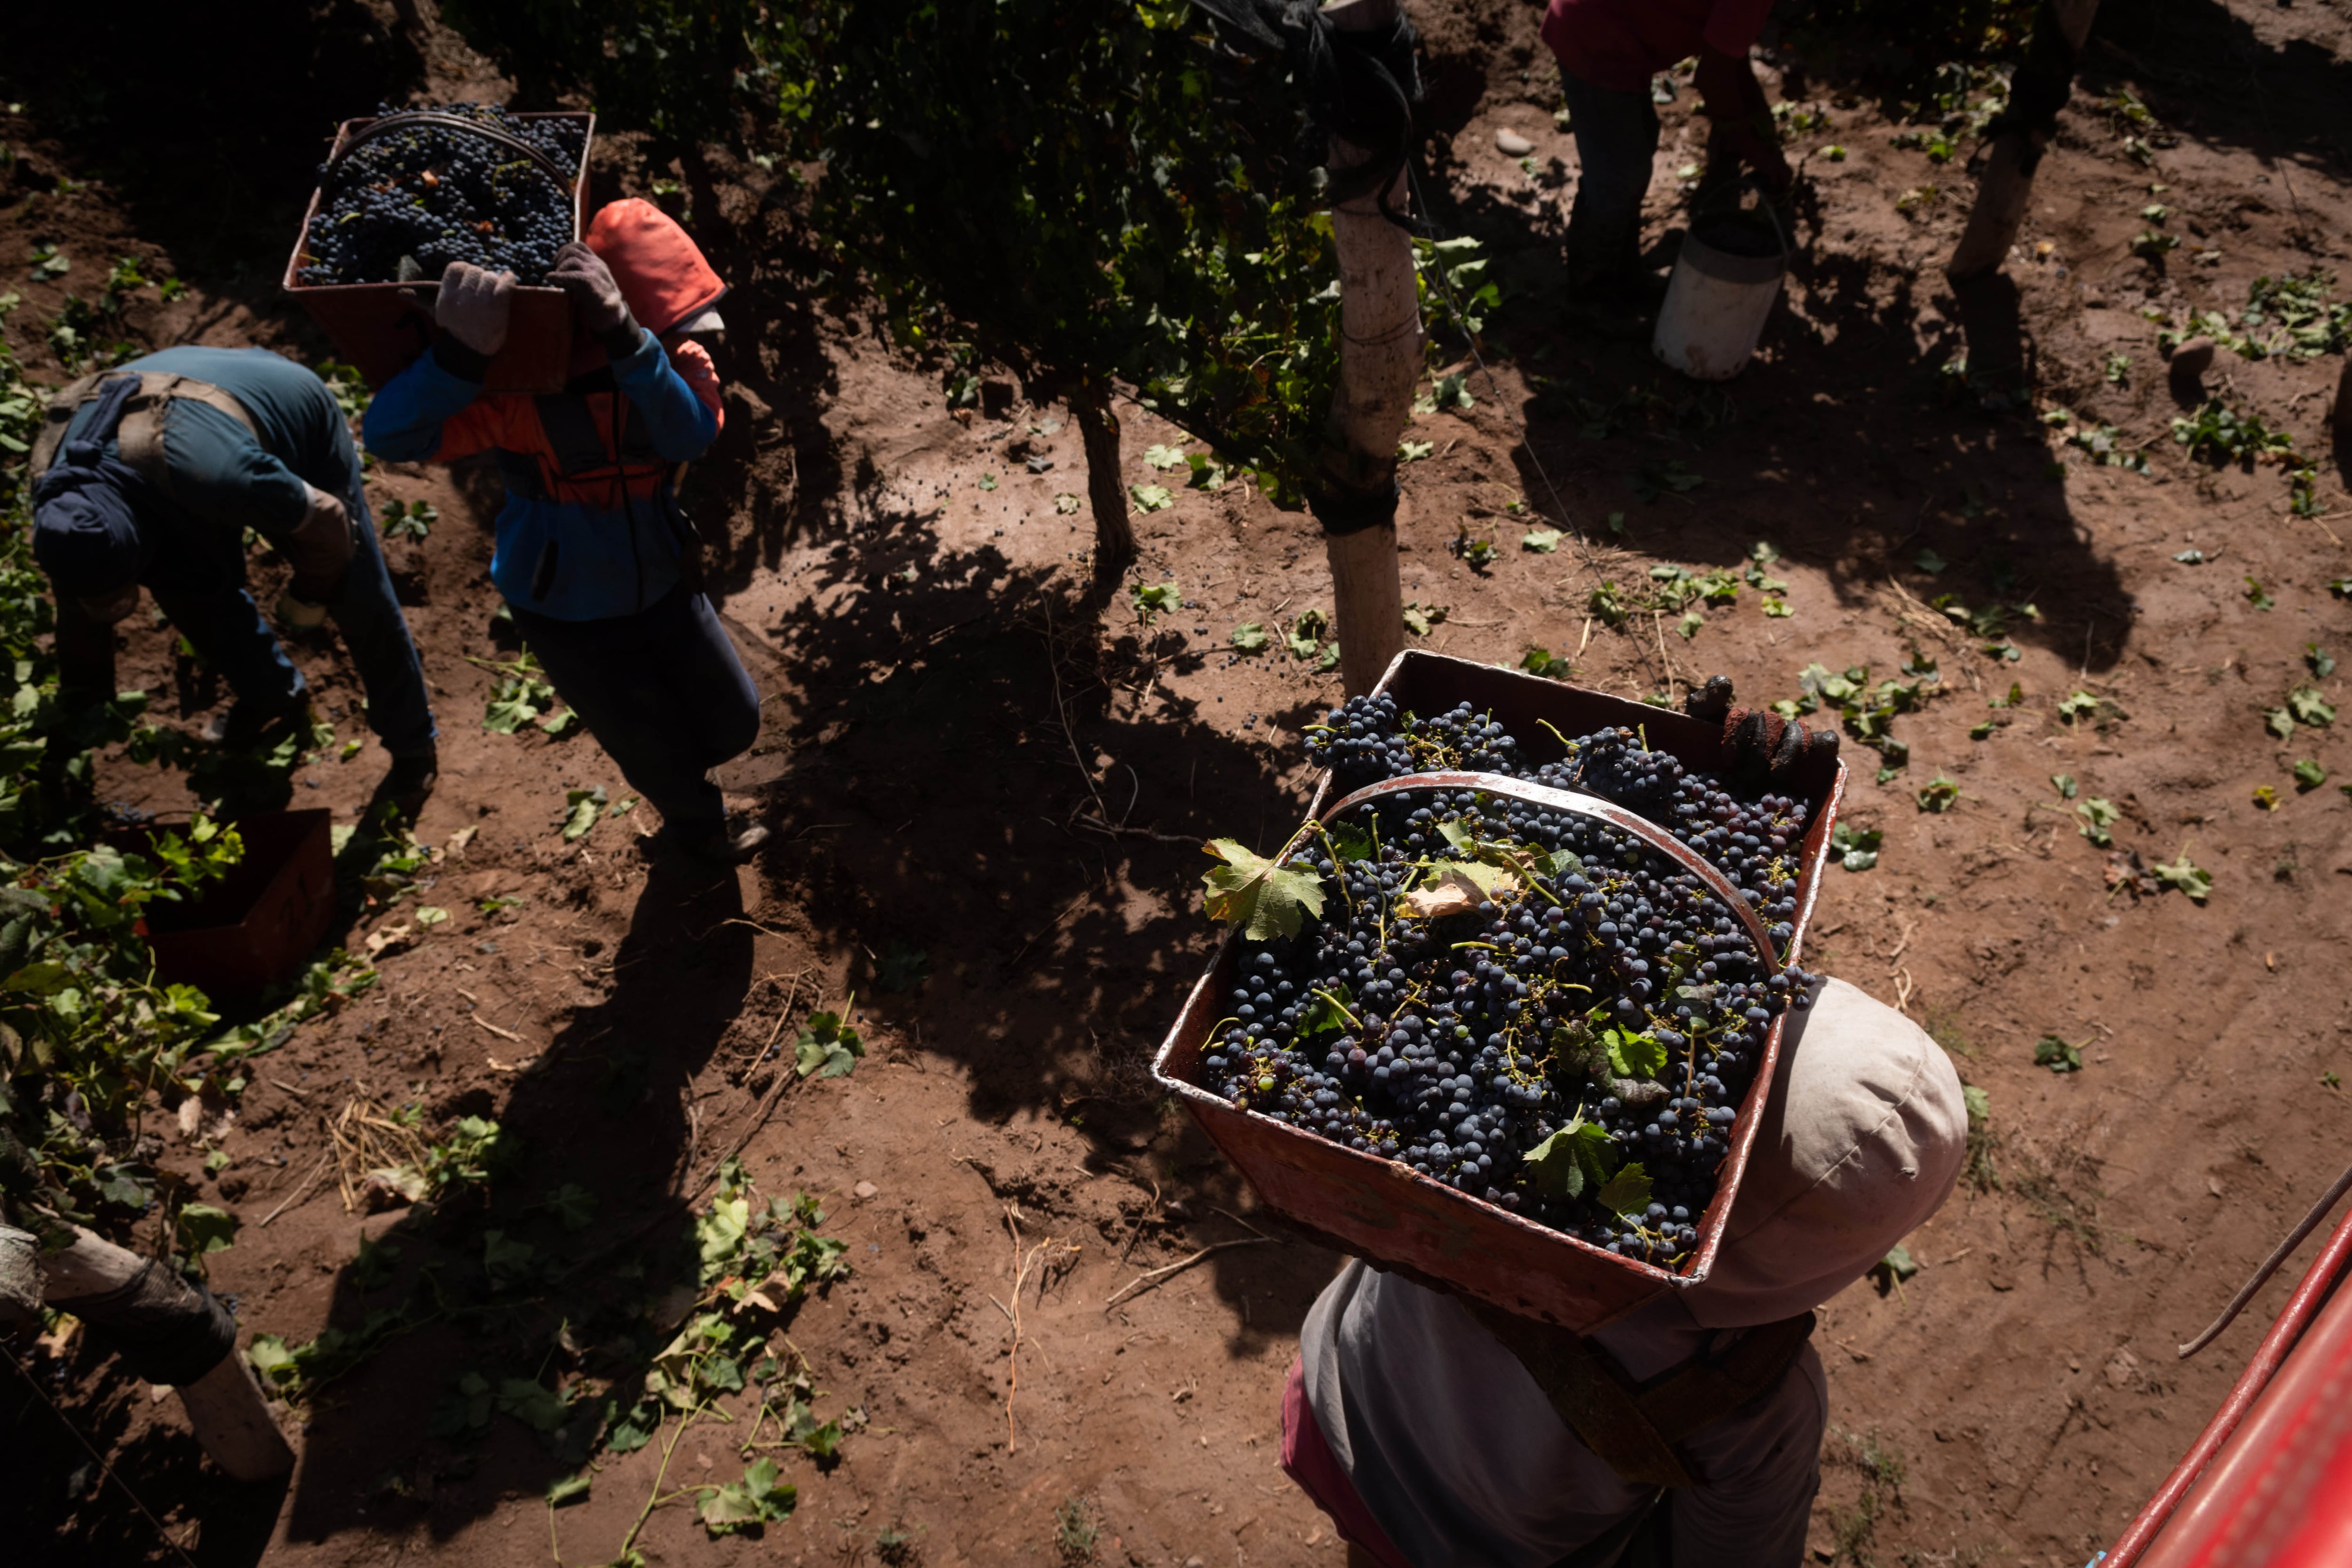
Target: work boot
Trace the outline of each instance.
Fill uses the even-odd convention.
[[[437,750],[429,746],[421,752],[395,756],[392,766],[373,795],[375,802],[392,805],[413,830],[425,805],[437,784]]]
[[[730,868],[746,863],[771,837],[771,830],[762,826],[744,824],[738,818],[724,822],[683,828],[668,823],[645,841],[649,854],[677,857],[714,869]]]
[[[238,698],[225,715],[215,715],[200,731],[202,740],[230,751],[243,752],[257,749],[266,741],[274,742],[293,728],[307,730],[312,721],[308,689],[300,689],[289,700],[273,703]]]

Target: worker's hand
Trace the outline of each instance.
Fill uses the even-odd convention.
[[[289,587],[278,596],[274,608],[275,616],[281,626],[291,631],[305,632],[315,630],[323,624],[328,613],[325,605],[311,603],[299,596]]]
[[[559,248],[547,282],[564,290],[571,298],[580,323],[586,334],[624,353],[635,351],[639,331],[621,289],[604,260],[584,245],[574,241]]]
[[[461,261],[450,262],[442,275],[436,309],[436,323],[466,347],[486,357],[497,354],[507,339],[515,279],[510,271],[493,272]]]
[[[1747,58],[1702,47],[1694,80],[1702,99],[1703,111],[1714,123],[1709,141],[1709,163],[1716,169],[1733,160],[1750,171],[1774,198],[1786,194],[1794,178],[1779,145],[1779,134],[1766,96]]]
[[[1835,725],[1811,731],[1797,721],[1770,710],[1733,707],[1734,686],[1729,677],[1716,675],[1685,695],[1684,710],[1694,718],[1721,725],[1726,772],[1744,784],[1784,783],[1791,769],[1806,756],[1834,757],[1840,748]]]
[[[83,613],[99,625],[110,626],[118,623],[129,616],[138,605],[140,595],[140,584],[134,580],[113,594],[79,598],[77,602]]]
[[[287,596],[279,602],[280,618],[301,630],[315,626],[323,609],[305,619],[301,614],[288,616],[289,603],[311,610],[331,603],[341,593],[356,544],[349,510],[341,499],[305,482],[308,503],[303,520],[287,537],[275,542],[294,568]]]

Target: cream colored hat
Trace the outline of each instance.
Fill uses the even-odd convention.
[[[1864,1274],[1939,1207],[1954,1185],[1966,1155],[1967,1119],[1961,1083],[1943,1051],[1912,1021],[1843,981],[1830,979],[1810,1010],[1791,1015],[1779,1071],[1718,1256],[1708,1278],[1680,1298],[1694,1320],[1711,1329],[1751,1326],[1787,1318],[1822,1303]]]

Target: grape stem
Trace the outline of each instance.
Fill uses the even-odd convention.
[[[1313,989],[1313,994],[1321,998],[1335,1008],[1360,1030],[1363,1028],[1362,1021],[1339,998],[1328,991],[1318,987]]]

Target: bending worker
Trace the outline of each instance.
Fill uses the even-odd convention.
[[[368,722],[394,760],[378,798],[394,800],[413,823],[436,777],[436,731],[417,652],[397,604],[369,517],[358,455],[334,395],[312,372],[262,349],[169,348],[69,384],[54,396],[32,457],[35,555],[58,595],[58,647],[63,686],[80,699],[103,699],[113,691],[113,626],[135,609],[142,584],[194,651],[228,683],[236,702],[207,736],[240,749],[308,721],[309,688],[247,593],[245,529],[255,530],[292,563],[292,581],[274,607],[280,625],[307,632],[331,618],[354,663],[365,693]]]
[[[1695,84],[1712,125],[1701,199],[1725,189],[1744,165],[1774,197],[1785,193],[1791,182],[1767,98],[1747,58],[1771,8],[1772,0],[1550,0],[1540,34],[1558,59],[1580,165],[1566,240],[1571,305],[1592,317],[1654,310],[1663,297],[1662,283],[1641,266],[1642,210],[1660,139],[1660,123],[1652,97],[1653,77],[1696,55]]]
[[[1663,1294],[1581,1338],[1350,1262],[1309,1310],[1285,1401],[1283,1465],[1348,1538],[1353,1568],[1601,1568],[1622,1561],[1637,1536],[1675,1568],[1795,1568],[1802,1561],[1826,1414],[1825,1374],[1810,1342],[1812,1310],[1863,1276],[1945,1201],[1962,1164],[1968,1127],[1961,1086],[1943,1052],[1911,1020],[1833,978],[1809,1008],[1789,1014],[1778,1067],[1717,1258],[1703,1283]],[[1710,1373],[1711,1387],[1680,1405],[1638,1405],[1625,1393],[1693,1368]],[[1578,1394],[1578,1371],[1612,1385],[1613,1401]]]
[[[563,247],[548,280],[571,293],[577,332],[572,380],[561,395],[484,394],[486,366],[505,342],[514,277],[458,262],[443,272],[435,312],[441,330],[431,350],[379,391],[363,417],[369,448],[394,461],[449,461],[486,448],[496,452],[508,495],[497,521],[491,574],[524,639],[558,691],[664,822],[654,846],[716,866],[741,862],[768,837],[766,828],[731,826],[709,770],[748,748],[758,733],[759,697],[701,587],[699,546],[674,493],[677,469],[715,441],[722,422],[719,377],[706,350],[685,333],[704,327],[725,287],[683,229],[649,203],[629,198],[601,209],[583,243]]]

